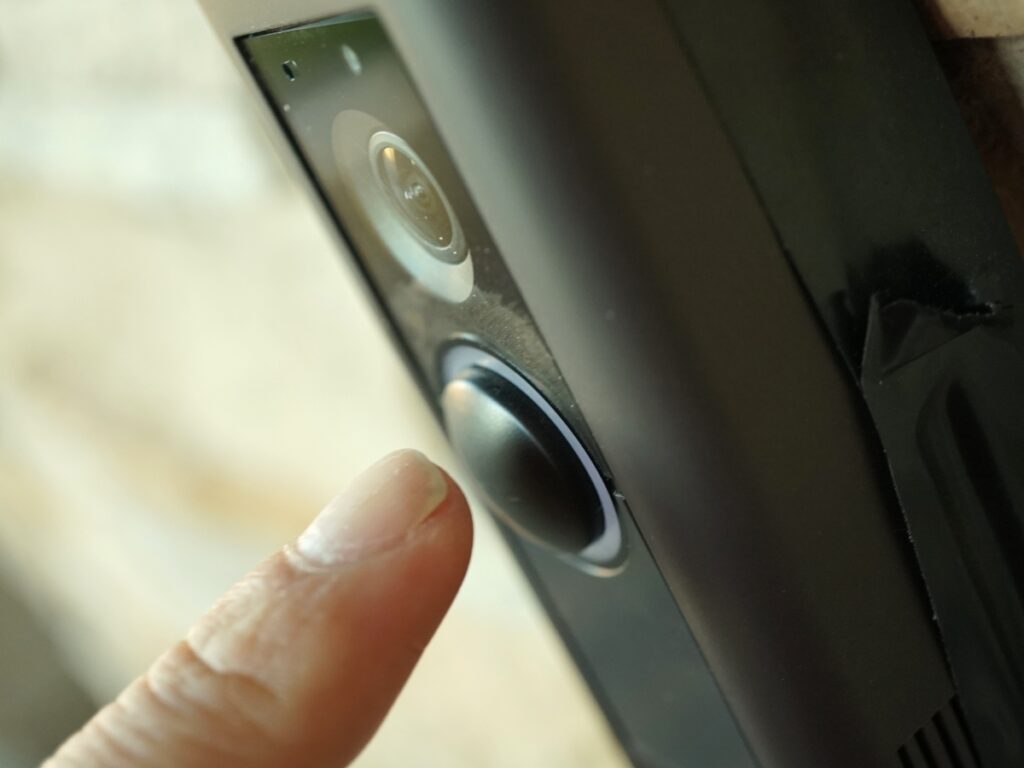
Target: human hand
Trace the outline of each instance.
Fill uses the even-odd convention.
[[[125,766],[253,767],[258,766],[345,766],[355,758],[379,726],[458,590],[468,563],[472,540],[472,525],[465,498],[453,481],[418,452],[403,451],[384,458],[329,504],[298,539],[265,561],[227,592],[185,637],[57,751],[45,768],[83,768]]]

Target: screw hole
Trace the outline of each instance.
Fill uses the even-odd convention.
[[[286,78],[291,82],[296,80],[298,73],[298,64],[293,60],[288,60],[282,63],[282,70]]]

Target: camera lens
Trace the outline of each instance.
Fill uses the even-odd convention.
[[[471,294],[474,282],[473,264],[465,236],[455,212],[437,180],[426,163],[405,139],[387,128],[368,113],[347,109],[334,118],[333,147],[341,182],[340,196],[347,200],[359,229],[374,237],[406,271],[424,287],[440,298],[455,303],[463,301]]]
[[[378,182],[395,207],[404,222],[416,236],[432,248],[439,249],[435,256],[452,264],[465,256],[449,251],[454,235],[454,225],[448,203],[429,170],[408,147],[393,141],[398,137],[385,133],[375,135],[371,141],[371,150],[375,155],[373,160]]]

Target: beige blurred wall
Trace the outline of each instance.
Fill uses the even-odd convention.
[[[415,445],[451,467],[451,456],[350,274],[340,267],[329,238],[269,150],[241,84],[190,0],[0,0],[0,575],[14,585],[52,636],[69,667],[98,701],[106,700],[180,634],[226,585],[291,535],[360,468],[394,447]],[[359,766],[615,766],[623,761],[567,658],[488,520],[478,516],[478,546],[463,593],[387,724]]]

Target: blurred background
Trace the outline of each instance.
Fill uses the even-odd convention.
[[[180,636],[225,587],[299,530],[360,469],[393,448],[416,446],[449,468],[453,463],[436,427],[319,222],[277,162],[240,80],[191,0],[0,0],[0,681],[0,767],[33,766]],[[617,766],[623,764],[598,712],[490,522],[478,515],[476,551],[464,590],[386,725],[357,764],[361,768],[407,766]]]

